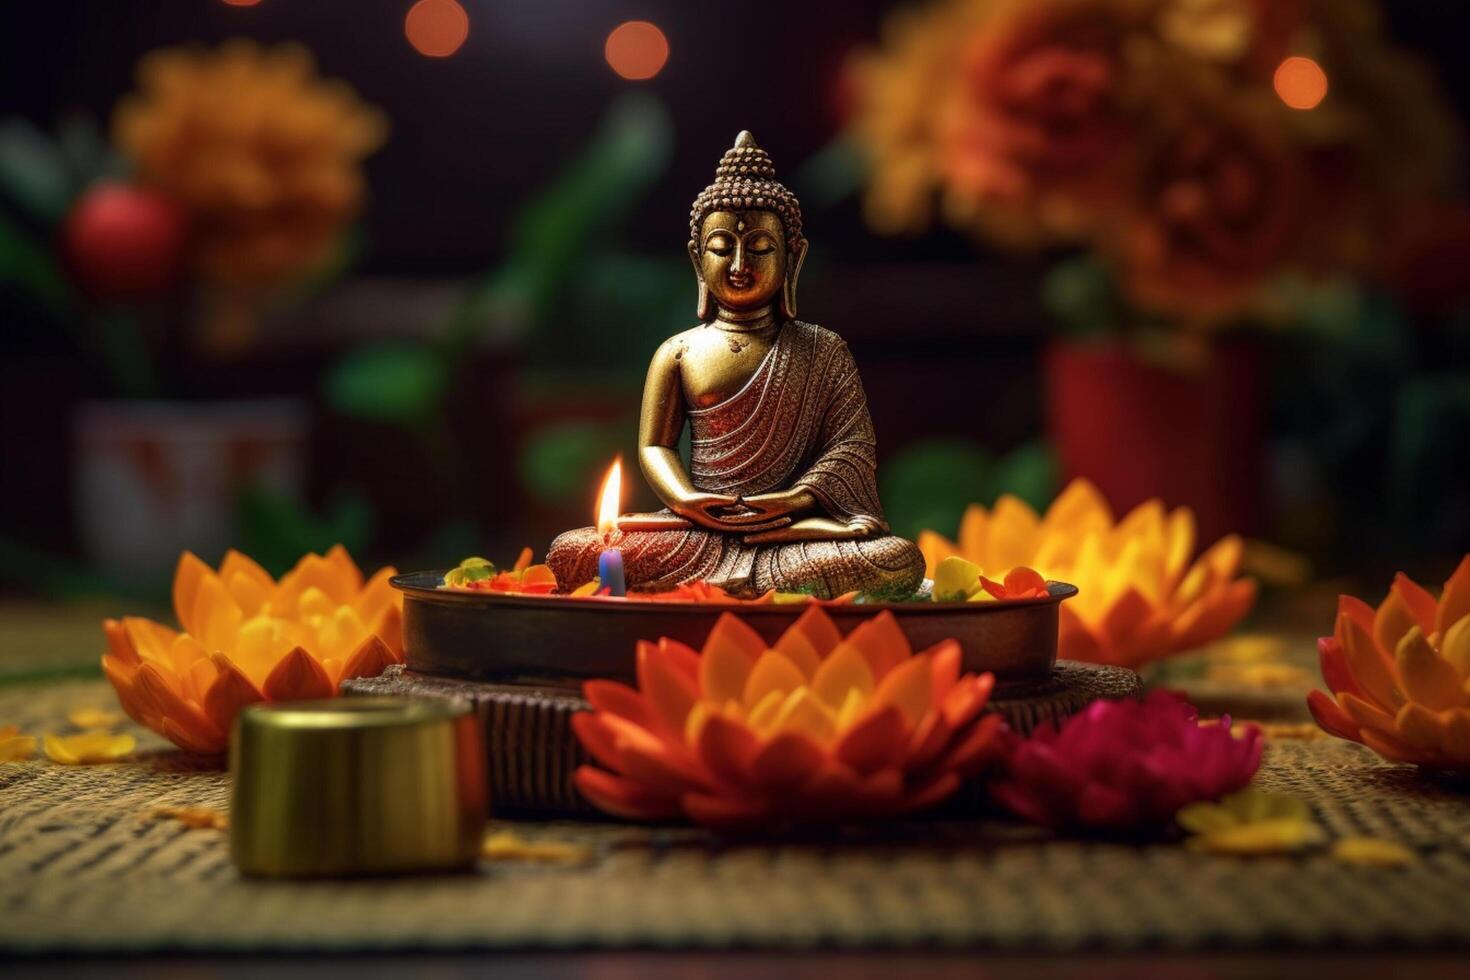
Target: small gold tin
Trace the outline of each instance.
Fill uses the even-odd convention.
[[[389,874],[471,868],[478,856],[489,805],[481,721],[467,703],[447,700],[387,697],[353,697],[246,707],[236,719],[229,759],[233,780],[230,826],[232,859],[243,874],[271,876],[332,876]]]

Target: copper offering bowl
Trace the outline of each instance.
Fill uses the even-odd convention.
[[[636,683],[636,641],[670,637],[698,649],[722,613],[734,612],[772,642],[808,608],[806,604],[745,604],[684,602],[502,593],[438,588],[443,573],[429,571],[398,575],[390,582],[404,593],[404,631],[407,668],[415,673],[504,684],[520,684],[577,689],[585,679],[604,678]],[[1034,684],[1048,679],[1056,659],[1059,603],[1077,594],[1075,585],[1050,581],[1049,597],[981,602],[830,604],[823,607],[843,634],[883,611],[893,612],[916,652],[951,637],[962,644],[964,671],[993,672],[1001,686]]]

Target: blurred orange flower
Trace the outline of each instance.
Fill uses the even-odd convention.
[[[1305,189],[1300,161],[1265,127],[1218,113],[1203,115],[1161,135],[1162,140],[1146,152],[1129,205],[1131,213],[1100,235],[1100,249],[1114,257],[1125,287],[1136,300],[1154,308],[1187,311],[1199,317],[1227,313],[1250,298],[1266,274],[1283,263],[1296,245]]]
[[[594,711],[574,715],[573,729],[600,767],[582,766],[575,778],[582,795],[610,814],[657,821],[682,816],[716,828],[769,831],[790,824],[821,824],[915,812],[944,800],[999,752],[1000,716],[981,714],[994,684],[993,674],[960,676],[961,648],[953,639],[914,654],[891,612],[866,621],[844,638],[820,606],[813,606],[771,646],[734,614],[723,614],[699,653],[670,639],[638,645],[638,691],[611,681],[589,681],[583,690]]]
[[[366,195],[359,162],[381,145],[388,129],[382,114],[364,104],[345,83],[318,79],[310,52],[294,44],[264,50],[252,41],[236,39],[213,51],[195,47],[154,50],[138,67],[139,92],[120,101],[113,120],[115,141],[136,166],[140,179],[174,199],[188,212],[198,269],[206,280],[219,285],[247,288],[271,287],[305,274],[329,259]]]
[[[1459,141],[1453,116],[1420,64],[1391,45],[1371,0],[935,0],[891,15],[879,49],[854,59],[852,133],[869,160],[866,215],[877,231],[921,231],[940,209],[948,223],[1015,247],[1081,242],[1110,260],[1125,299],[1141,310],[1174,316],[1190,325],[1214,326],[1265,304],[1273,276],[1366,271],[1382,247],[1385,228],[1406,205],[1433,199],[1450,186]],[[1326,77],[1325,99],[1294,109],[1272,83],[1277,69],[1291,56],[1309,57]]]
[[[334,696],[342,679],[376,675],[403,658],[401,597],[387,582],[397,572],[388,566],[367,580],[340,544],[323,555],[309,554],[277,582],[248,556],[230,550],[216,572],[188,551],[181,557],[173,585],[174,608],[183,633],[141,617],[103,621],[109,647],[101,663],[127,715],[186,750],[210,755],[226,750],[233,718],[243,706],[260,701],[290,701]]]
[[[1038,4],[1031,0],[993,3],[992,28],[969,35],[959,55],[958,77],[938,111],[938,173],[949,195],[951,213],[968,210],[1003,234],[1074,234],[1082,229],[1077,202],[1111,189],[1118,179],[1113,172],[1129,143],[1132,127],[1122,108],[1123,41],[1138,23],[1123,4]]]
[[[1330,694],[1313,690],[1307,702],[1319,725],[1333,735],[1364,744],[1386,758],[1440,770],[1470,772],[1470,589],[1470,555],[1466,555],[1445,585],[1439,600],[1400,572],[1377,610],[1351,596],[1341,596],[1333,636],[1318,640],[1322,673]]]
[[[1078,478],[1061,493],[1042,516],[1014,496],[1001,496],[992,511],[974,504],[964,512],[957,543],[933,531],[921,532],[918,542],[932,578],[945,560],[958,556],[975,565],[983,575],[1005,577],[1004,591],[1034,589],[1038,580],[1057,580],[1077,585],[1080,594],[1060,606],[1059,656],[1070,659],[1132,667],[1205,644],[1225,634],[1252,607],[1257,589],[1252,579],[1236,578],[1242,554],[1241,539],[1231,535],[1214,544],[1191,565],[1196,541],[1193,511],[1183,507],[1167,512],[1159,500],[1146,501],[1116,523],[1106,502],[1092,483]]]

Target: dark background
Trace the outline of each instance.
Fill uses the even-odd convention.
[[[578,153],[614,98],[640,88],[666,103],[674,148],[666,174],[646,192],[618,231],[618,248],[658,258],[682,255],[688,206],[739,129],[751,128],[788,181],[840,131],[845,108],[840,66],[855,46],[876,42],[882,17],[899,4],[877,1],[760,3],[580,0],[462,0],[472,21],[466,44],[450,59],[421,58],[404,40],[405,0],[268,0],[244,9],[213,0],[157,0],[147,3],[53,1],[7,4],[0,40],[0,114],[18,114],[46,127],[71,111],[106,118],[144,52],[160,46],[233,37],[301,41],[313,51],[323,76],[344,78],[392,121],[389,143],[365,164],[371,192],[353,279],[390,283],[404,315],[360,302],[311,304],[273,321],[248,356],[226,363],[189,365],[183,394],[193,398],[286,394],[318,401],[322,371],[342,350],[367,339],[422,331],[444,287],[477,278],[505,252],[511,219],[531,194]],[[1002,453],[1035,437],[1042,425],[1036,359],[1048,335],[1036,288],[1043,260],[997,254],[943,229],[916,239],[881,239],[863,226],[855,196],[805,203],[813,257],[802,285],[802,314],[845,335],[859,358],[885,456],[921,438],[954,436]],[[581,398],[589,415],[619,425],[616,405],[635,410],[640,363],[665,324],[629,339],[625,358],[535,385],[547,357],[527,355],[525,337],[491,331],[474,356],[473,383],[456,396],[451,448],[428,446],[420,436],[320,413],[313,428],[309,499],[324,507],[347,487],[364,488],[373,508],[370,552],[402,563],[443,560],[467,545],[503,552],[526,542],[541,551],[550,535],[591,508],[539,505],[508,472],[530,417]],[[70,407],[103,391],[62,339],[0,285],[0,536],[26,554],[75,560],[81,551],[69,514]],[[1455,0],[1393,0],[1382,5],[1396,38],[1430,58],[1460,116],[1470,95],[1470,71],[1463,56],[1466,8]],[[603,62],[602,43],[612,26],[635,17],[660,24],[672,47],[667,67],[650,82],[624,82]],[[578,329],[600,330],[595,312],[583,309]],[[27,588],[11,560],[7,587]]]

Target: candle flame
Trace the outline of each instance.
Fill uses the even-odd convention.
[[[609,534],[616,529],[616,522],[620,512],[621,488],[621,456],[613,462],[604,481],[600,492],[597,513],[597,530],[604,535]]]

